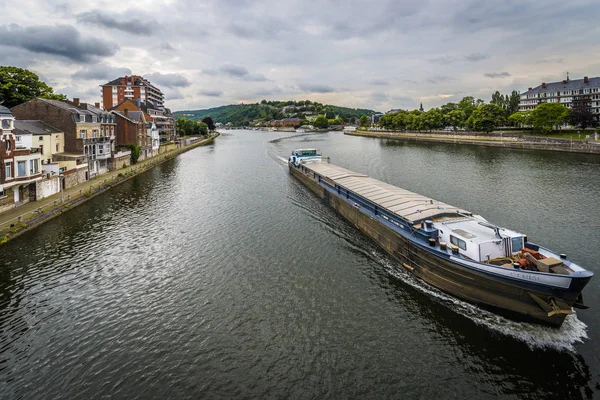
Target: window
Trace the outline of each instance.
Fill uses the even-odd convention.
[[[1,125],[2,129],[12,129],[12,124],[10,119],[3,119],[1,120],[2,124]]]
[[[85,129],[81,129],[80,132],[80,138],[82,139],[86,138],[87,130]]]
[[[452,244],[458,246],[460,249],[465,250],[466,250],[466,243],[465,241],[454,236],[450,235],[450,240]]]
[[[92,137],[94,138],[98,137],[98,129],[93,129],[92,132]]]
[[[79,116],[80,118],[80,122],[85,122],[85,115],[81,114]]]
[[[59,145],[57,142],[56,147],[56,152],[59,152]]]
[[[17,164],[17,176],[25,176],[27,175],[26,168],[26,161],[18,161]]]
[[[11,146],[11,142],[10,140],[6,140],[5,145],[6,150],[9,151],[11,150],[12,144]]]
[[[15,138],[16,142],[20,142],[21,140],[21,136],[15,136]]]
[[[43,136],[39,136],[39,141],[43,141]]]
[[[10,179],[13,177],[12,174],[12,162],[6,162],[5,165],[5,179]]]
[[[97,117],[98,116],[94,115],[92,117],[92,122],[95,123],[97,122]]]
[[[39,172],[39,168],[38,161],[37,159],[28,160],[30,161],[30,175],[36,174]]]

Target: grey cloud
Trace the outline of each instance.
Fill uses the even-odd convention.
[[[335,91],[335,89],[329,86],[320,84],[306,83],[302,83],[298,85],[299,89],[305,92],[320,93],[330,93]]]
[[[543,59],[536,61],[536,64],[541,64],[556,63],[561,64],[563,63],[563,59],[561,58],[553,58],[549,59]]]
[[[390,98],[389,97],[387,94],[378,92],[375,92],[371,94],[370,99],[375,102],[378,103],[386,101]]]
[[[377,86],[385,86],[389,85],[389,82],[385,80],[381,79],[373,79],[368,81],[369,84]]]
[[[239,77],[245,76],[250,74],[249,73],[248,71],[245,67],[232,65],[224,65],[220,67],[220,71],[228,75]]]
[[[191,82],[187,78],[180,74],[168,74],[154,73],[144,75],[145,78],[158,85],[171,88],[180,87],[187,87],[191,85]]]
[[[484,76],[490,78],[506,78],[511,76],[511,74],[507,72],[487,72],[489,73],[484,73]]]
[[[75,27],[68,25],[44,26],[37,25],[26,27],[22,27],[16,24],[0,26],[0,44],[15,47],[22,48],[34,53],[40,53],[61,56],[76,62],[89,62],[98,57],[106,57],[114,55],[120,47],[116,44],[108,42],[93,37],[84,38]]]
[[[227,65],[223,65],[219,68],[219,72],[225,75],[230,76],[235,78],[239,78],[248,81],[252,81],[259,82],[267,80],[265,76],[261,74],[250,74],[248,70],[244,67],[230,64],[225,64]],[[214,75],[218,74],[218,72],[213,70],[205,70],[204,72],[205,74]]]
[[[277,86],[271,89],[269,88],[260,89],[254,92],[254,95],[257,96],[267,96],[275,94],[278,94],[282,92],[281,88],[280,88]]]
[[[443,83],[447,83],[455,81],[456,79],[451,77],[445,76],[434,76],[427,79],[426,80],[427,83],[436,84]]]
[[[164,42],[160,44],[159,48],[164,51],[175,51],[175,49],[171,44],[167,42]]]
[[[456,60],[452,57],[447,55],[443,55],[445,56],[441,56],[430,59],[430,62],[438,64],[445,65],[453,63]]]
[[[139,11],[120,14],[109,13],[99,10],[94,10],[87,12],[81,13],[76,16],[78,21],[80,22],[107,28],[120,30],[126,32],[137,35],[148,36],[153,34],[156,26],[158,26],[157,22],[152,19],[144,20],[138,18],[135,16],[140,14]]]
[[[112,79],[121,76],[127,75],[131,75],[132,71],[128,68],[120,67],[113,67],[108,65],[104,63],[99,63],[80,70],[74,73],[73,78],[87,79],[96,80],[103,80]]]
[[[222,96],[223,92],[218,90],[202,90],[198,93],[204,96],[213,97],[218,97]]]
[[[164,87],[160,87],[163,92],[165,96],[165,100],[176,100],[183,99],[185,98],[181,92],[176,88]]]
[[[475,62],[487,59],[491,58],[490,57],[488,54],[482,53],[473,53],[469,55],[466,55],[464,58],[468,61]]]

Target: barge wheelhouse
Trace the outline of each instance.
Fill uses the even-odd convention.
[[[288,161],[290,172],[360,230],[373,239],[405,268],[428,283],[459,298],[519,317],[554,326],[560,326],[573,307],[584,308],[581,292],[593,275],[562,254],[558,254],[528,241],[526,235],[492,224],[479,215],[394,186],[331,164],[314,149],[295,150]]]

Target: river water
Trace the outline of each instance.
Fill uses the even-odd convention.
[[[289,133],[233,131],[223,133],[214,145],[194,149],[139,176],[0,247],[0,398],[45,398],[329,398],[594,398],[600,395],[600,352],[599,275],[588,285],[583,298],[592,307],[569,318],[560,330],[513,322],[447,296],[408,276],[395,262],[288,174],[284,161],[293,148],[319,147],[334,163],[485,216],[489,220],[528,234],[531,240],[568,255],[598,274],[600,214],[600,156],[441,144],[398,142],[346,136],[339,132],[297,135]]]

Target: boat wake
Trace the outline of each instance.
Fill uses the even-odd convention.
[[[288,159],[284,157],[277,155],[277,160],[281,162],[282,164],[286,164],[287,166],[288,162]]]
[[[563,324],[559,329],[523,322],[514,321],[488,311],[449,295],[435,288],[405,271],[400,269],[381,254],[373,252],[372,257],[385,268],[386,272],[426,294],[431,296],[437,301],[445,305],[455,312],[468,318],[472,321],[493,331],[516,339],[525,343],[532,349],[549,348],[561,351],[576,352],[575,343],[582,343],[587,337],[587,325],[578,319],[576,314],[568,315]]]

